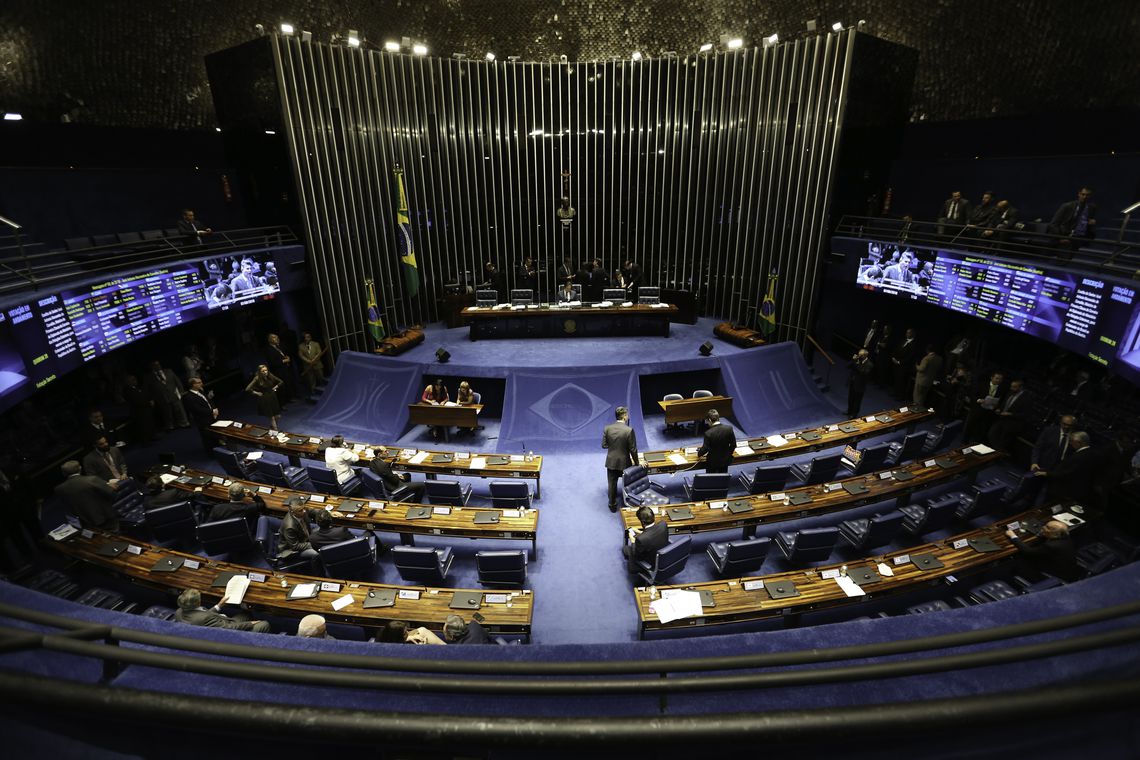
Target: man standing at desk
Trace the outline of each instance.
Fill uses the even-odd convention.
[[[735,445],[735,433],[730,424],[721,421],[719,413],[716,409],[709,409],[706,417],[708,425],[704,435],[704,442],[698,450],[698,457],[705,457],[705,470],[709,473],[727,473],[732,460],[733,452]]]
[[[635,433],[628,423],[628,410],[623,406],[618,406],[615,412],[616,421],[606,426],[603,433],[602,448],[607,449],[606,465],[608,481],[608,505],[611,512],[617,512],[617,482],[625,469],[637,463],[637,449]]]

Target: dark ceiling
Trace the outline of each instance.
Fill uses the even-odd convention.
[[[643,0],[341,0],[313,1],[125,0],[106,2],[7,0],[0,4],[0,110],[21,111],[28,120],[201,130],[215,124],[202,56],[253,38],[255,25],[288,20],[326,42],[335,33],[357,28],[371,45],[402,36],[426,40],[434,55],[480,57],[488,50],[538,61],[565,54],[572,60],[625,57],[636,49],[651,56],[669,50],[684,55],[730,31],[753,44],[774,31],[786,39],[803,33],[805,20],[815,17],[825,27],[838,20],[849,25],[866,18],[869,32],[920,50],[911,119],[934,121],[1096,109],[1140,109],[1140,6],[1133,0],[1086,3],[1048,1],[992,3],[957,0],[771,1],[717,0],[650,2]]]

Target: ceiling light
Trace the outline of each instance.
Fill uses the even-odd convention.
[[[842,22],[836,22],[832,24],[831,28],[833,32],[841,32],[844,28]]]
[[[348,30],[347,43],[350,47],[360,47],[361,41],[357,30]]]
[[[531,136],[541,136],[544,134],[544,130],[540,128],[533,130],[528,134]]]
[[[634,51],[631,56],[631,60],[635,62],[642,60],[642,55],[640,51]]]
[[[294,32],[294,26],[289,23],[281,23],[279,29],[280,27],[280,33],[284,35],[292,35]]]
[[[400,43],[396,41],[386,41],[384,44],[384,49],[390,52],[399,52],[400,48]]]
[[[412,48],[412,52],[416,55],[421,56],[427,55],[428,51],[427,46],[422,43],[415,43]]]
[[[708,42],[702,44],[699,49],[699,52],[704,53],[710,52],[713,48],[713,43]]]
[[[222,131],[221,127],[215,127],[215,131],[217,132],[221,132]]]
[[[764,46],[769,47],[776,45],[779,41],[778,33],[774,33],[770,36],[763,38]]]
[[[485,55],[485,59],[490,62],[492,62],[496,59],[495,53],[489,51]]]
[[[268,130],[268,129],[263,132],[267,135],[274,135],[277,133],[273,130]]]
[[[312,41],[312,32],[303,30],[301,34],[301,41],[307,43]]]
[[[727,41],[726,46],[728,49],[733,50],[741,48],[743,44],[742,38],[732,38]]]
[[[814,19],[810,19],[805,22],[806,31],[811,32],[816,32],[818,29],[818,20]]]
[[[2,118],[6,121],[21,121],[23,116],[19,113],[10,112],[6,112]]]

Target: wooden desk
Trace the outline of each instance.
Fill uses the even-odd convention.
[[[979,470],[994,464],[1004,456],[1001,452],[978,455],[957,450],[922,459],[908,465],[881,471],[911,475],[912,479],[881,478],[879,472],[830,482],[842,486],[828,493],[825,484],[784,489],[781,493],[787,498],[772,500],[771,494],[747,495],[719,500],[670,505],[660,508],[660,518],[668,523],[670,534],[696,533],[741,528],[745,539],[754,534],[757,526],[835,512],[892,498],[904,503],[909,494],[945,481],[976,474]],[[636,515],[636,508],[622,508],[623,535],[628,537],[628,529],[641,527]],[[683,506],[689,508],[694,517],[682,521],[670,522],[666,509]],[[737,513],[710,505],[726,505],[730,502],[748,502],[753,510]],[[868,489],[865,493],[853,494],[842,488],[844,484],[862,484]],[[797,494],[810,496],[811,502],[798,505],[790,505],[790,497]],[[936,458],[952,466],[944,467],[936,463]]]
[[[684,618],[664,624],[650,608],[653,594],[649,588],[639,587],[633,590],[639,618],[639,630],[642,637],[648,631],[666,630],[762,620],[781,616],[792,625],[802,613],[836,607],[858,605],[885,596],[913,591],[944,582],[948,575],[959,577],[988,568],[1013,556],[1018,550],[1004,534],[1007,524],[1032,518],[1049,519],[1049,509],[1035,509],[946,539],[912,547],[904,552],[896,552],[810,569],[792,571],[759,577],[748,577],[674,586],[657,586],[656,593],[671,589],[680,589],[711,592],[716,607],[704,608],[700,617]],[[838,569],[846,563],[849,577],[856,577],[857,571],[868,567],[875,569],[880,562],[885,563],[895,575],[862,585],[865,596],[848,597],[835,580],[821,577],[824,571]],[[745,589],[745,583],[752,587],[756,581],[776,583],[790,581],[800,595],[781,599],[772,598],[764,588]],[[941,568],[922,570],[907,559],[896,565],[895,558],[914,557],[926,554],[932,555],[944,564]],[[957,540],[987,537],[998,547],[998,551],[980,552],[967,545],[954,549]],[[1031,536],[1022,540],[1028,543],[1039,540]]]
[[[665,421],[667,425],[683,422],[705,420],[709,409],[716,409],[722,418],[733,418],[732,397],[722,396],[711,396],[713,397],[691,398],[671,401],[661,400],[657,402],[665,414]]]
[[[449,427],[453,426],[462,428],[473,429],[478,426],[478,416],[484,406],[480,404],[464,405],[447,404],[437,405],[422,403],[409,404],[409,420],[411,424],[443,427],[445,440],[449,440]]]
[[[431,477],[442,475],[488,478],[513,478],[532,479],[536,482],[535,497],[541,498],[541,482],[542,455],[537,455],[529,462],[521,455],[463,452],[450,452],[438,450],[406,449],[394,446],[374,445],[361,442],[347,442],[346,446],[353,449],[365,464],[375,456],[383,456],[389,460],[394,470],[424,473]],[[211,426],[211,432],[225,441],[285,455],[293,465],[300,466],[302,458],[323,462],[323,450],[327,444],[327,439],[282,431],[277,438],[264,432],[265,428],[236,422],[226,427]],[[485,460],[482,467],[472,466],[475,459]],[[427,454],[420,461],[412,463],[422,452]]]
[[[399,533],[403,545],[414,545],[414,535],[434,535],[466,538],[531,541],[532,555],[537,560],[537,535],[538,509],[505,510],[515,516],[510,516],[503,510],[490,507],[452,507],[449,514],[433,514],[427,519],[407,520],[407,509],[420,505],[356,497],[352,498],[320,494],[267,485],[194,469],[162,467],[152,473],[178,475],[179,479],[170,483],[171,488],[215,502],[227,502],[229,484],[236,481],[261,496],[265,503],[265,514],[282,519],[287,511],[283,501],[290,496],[301,496],[307,499],[311,508],[329,507],[338,512],[344,502],[353,502],[360,506],[359,511],[332,520],[335,525],[375,532]],[[495,524],[474,524],[474,516],[485,512],[498,514],[499,522]],[[211,482],[199,485],[192,478],[209,478]]]
[[[142,585],[172,592],[196,587],[207,603],[221,597],[224,588],[211,586],[221,572],[262,574],[265,581],[252,580],[245,596],[245,603],[258,613],[299,618],[309,614],[320,614],[330,621],[359,625],[368,629],[378,629],[391,620],[404,620],[414,627],[422,625],[437,632],[441,630],[448,614],[456,613],[449,606],[453,592],[467,589],[438,589],[420,586],[402,586],[314,577],[216,561],[115,535],[85,531],[60,542],[50,541],[55,548],[68,556],[123,575]],[[489,604],[485,595],[479,612],[485,617],[484,627],[497,634],[530,636],[534,597],[529,590],[507,590],[508,602]],[[368,591],[380,589],[413,590],[420,593],[420,599],[397,599],[394,606],[365,609],[360,605]],[[339,592],[322,591],[317,598],[302,600],[286,599],[286,588],[301,583],[333,582],[340,585]],[[99,546],[121,540],[142,549],[138,555],[125,551],[115,557],[98,554]],[[201,563],[197,569],[184,565],[174,572],[155,572],[150,569],[160,560],[168,557]],[[355,601],[338,612],[332,609],[330,602],[351,593]],[[480,590],[468,589],[480,593],[493,593]]]
[[[546,304],[520,309],[497,309],[490,307],[468,307],[462,311],[463,318],[470,324],[469,339],[504,337],[603,337],[619,335],[657,335],[668,337],[671,318],[678,313],[677,307],[670,304],[659,307],[644,305],[597,307],[588,306],[568,307]]]
[[[918,423],[932,418],[934,414],[932,410],[917,411],[908,409],[907,413],[892,409],[874,415],[871,422],[867,422],[866,417],[783,434],[788,443],[777,446],[768,444],[769,436],[738,440],[738,444],[749,446],[750,450],[747,454],[734,454],[732,465],[756,463],[854,443],[867,438],[901,430],[911,432]],[[639,453],[639,460],[651,473],[672,472],[691,469],[700,461],[696,455],[697,445],[683,449]],[[657,461],[651,462],[646,458],[650,455],[662,457]],[[753,442],[763,447],[757,450],[748,445]],[[677,455],[678,462],[669,458]],[[848,426],[849,431],[841,430]]]

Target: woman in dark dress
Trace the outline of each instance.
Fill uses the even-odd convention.
[[[271,429],[277,430],[278,425],[278,416],[281,410],[280,404],[276,391],[282,385],[282,380],[271,373],[266,364],[261,364],[253,378],[245,389],[257,397],[257,407],[258,413],[269,418]]]

